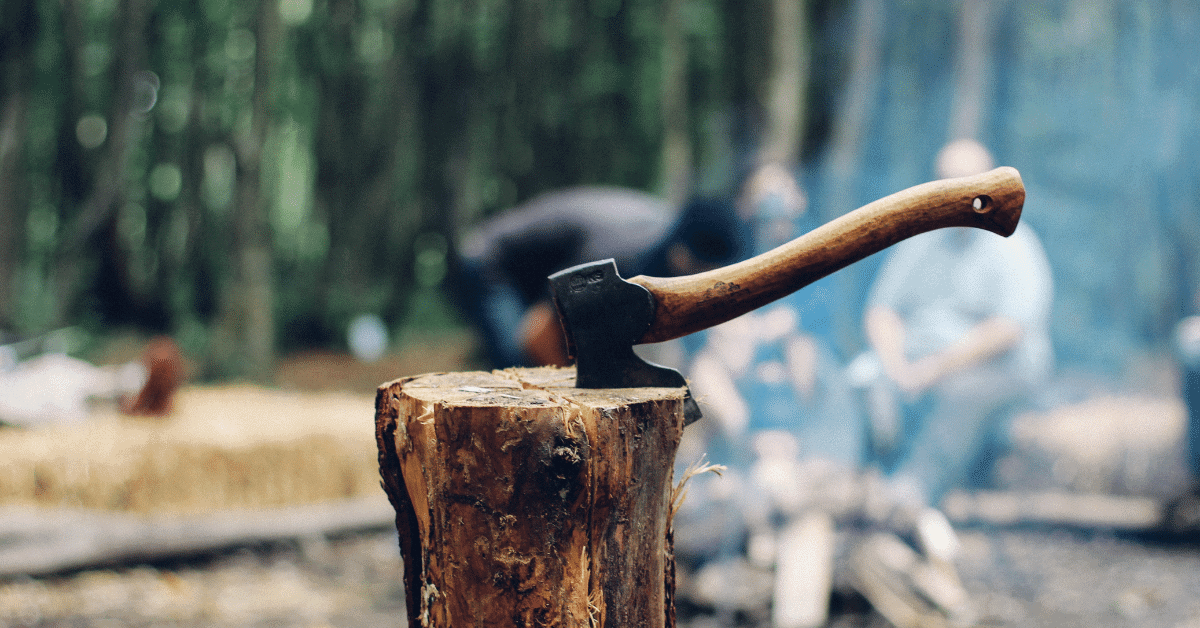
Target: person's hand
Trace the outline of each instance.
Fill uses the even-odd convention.
[[[867,317],[867,334],[882,363],[885,373],[901,391],[913,396],[921,394],[950,375],[1001,355],[1017,344],[1024,332],[1020,324],[1010,318],[998,316],[987,319],[977,325],[944,350],[912,361],[907,360],[904,351],[905,326],[902,319],[893,311],[877,307],[869,311]]]
[[[896,312],[890,309],[876,306],[867,311],[865,322],[866,334],[871,345],[879,358],[885,374],[901,391],[911,395],[919,394],[935,381],[938,374],[934,363],[926,363],[919,366],[907,360],[904,349],[906,331],[904,322]]]
[[[994,316],[979,323],[943,351],[922,358],[913,365],[913,377],[915,382],[927,388],[958,372],[971,368],[1003,355],[1017,345],[1024,333],[1024,328],[1015,320],[1002,316]]]
[[[519,332],[522,347],[525,353],[537,366],[566,366],[570,364],[562,329],[553,306],[549,302],[542,301],[529,308],[522,319]]]
[[[812,399],[816,391],[818,360],[817,345],[813,338],[805,334],[797,334],[787,342],[786,348],[788,365],[792,386],[804,400],[808,401]]]
[[[918,396],[939,382],[948,374],[947,365],[942,354],[934,354],[912,362],[903,359],[888,372],[889,376],[901,391],[912,396]]]

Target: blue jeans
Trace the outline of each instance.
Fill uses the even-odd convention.
[[[1006,439],[1008,422],[1019,400],[1028,396],[1031,386],[1016,377],[986,367],[959,374],[916,399],[900,402],[901,432],[895,446],[872,460],[893,482],[916,493],[929,504],[936,505],[952,488],[978,486],[983,483]],[[876,386],[887,386],[890,382],[878,382]]]

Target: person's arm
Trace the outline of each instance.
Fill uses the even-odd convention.
[[[987,361],[1008,351],[1019,342],[1023,334],[1023,327],[1016,320],[1003,316],[994,316],[976,325],[957,341],[944,350],[917,360],[913,365],[913,370],[919,377],[924,376],[926,387],[937,383],[949,375]]]
[[[704,404],[706,416],[711,414],[713,423],[728,437],[738,437],[746,431],[750,422],[750,410],[738,389],[728,365],[711,349],[705,348],[694,360],[689,370],[688,376],[691,387],[699,401]]]
[[[902,390],[914,394],[922,392],[952,374],[1002,354],[1016,345],[1023,335],[1023,329],[1017,321],[1003,316],[995,316],[981,322],[944,350],[910,362],[905,355],[904,348],[906,330],[903,321],[897,313],[885,307],[874,306],[866,314],[866,333],[869,341],[879,357],[886,373]]]
[[[818,362],[818,352],[817,345],[811,336],[797,333],[794,337],[788,339],[785,346],[788,370],[793,388],[805,402],[812,399],[816,389]]]
[[[906,332],[904,322],[894,310],[884,306],[876,305],[869,308],[864,319],[867,340],[878,357],[887,376],[903,388],[908,388],[902,383],[907,379],[908,363],[904,351]]]

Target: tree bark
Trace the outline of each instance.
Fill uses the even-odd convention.
[[[683,389],[574,390],[574,370],[544,368],[416,376],[386,384],[378,390],[376,420],[380,470],[396,519],[405,570],[409,623],[414,626],[674,626],[674,562],[670,532],[673,458],[683,427]]]

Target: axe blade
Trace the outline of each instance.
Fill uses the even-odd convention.
[[[576,360],[576,386],[580,388],[684,387],[686,391],[684,403],[685,426],[701,418],[701,413],[682,374],[677,370],[645,361],[634,352],[633,348],[647,331],[654,319],[655,305],[653,297],[647,289],[620,277],[613,258],[579,265],[557,272],[549,277],[552,294],[567,341],[569,354]]]

